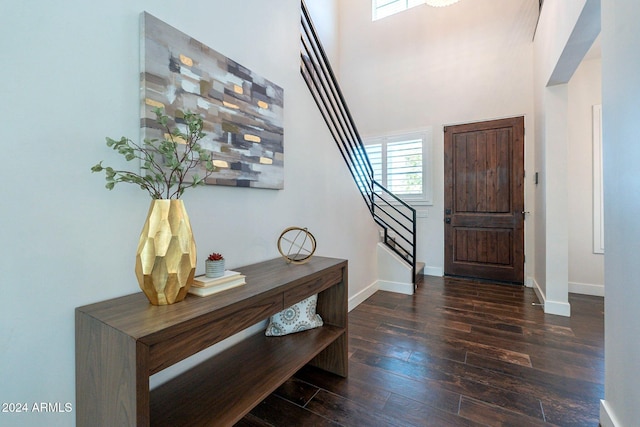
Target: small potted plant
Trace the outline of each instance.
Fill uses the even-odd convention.
[[[205,276],[210,278],[214,278],[223,276],[225,271],[225,261],[223,255],[219,253],[211,253],[207,258],[205,262],[206,270]]]

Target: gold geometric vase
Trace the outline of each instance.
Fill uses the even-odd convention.
[[[145,224],[142,231],[137,249],[135,271],[141,289],[153,305],[164,305],[171,304],[184,300],[195,276],[196,264],[196,247],[189,219],[183,201],[179,199],[153,199],[151,203]]]

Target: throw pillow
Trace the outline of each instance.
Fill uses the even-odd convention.
[[[317,299],[317,293],[284,310],[271,317],[267,328],[265,332],[265,336],[281,336],[322,326],[323,322],[319,314],[316,313]]]

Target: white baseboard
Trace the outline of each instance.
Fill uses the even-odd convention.
[[[538,299],[541,304],[544,304],[545,300],[545,298],[544,294],[541,289],[535,278],[528,278],[531,280],[530,285],[534,290]]]
[[[544,304],[544,310],[546,314],[550,314],[562,316],[566,317],[570,317],[571,313],[571,308],[569,303],[554,301],[546,300]]]
[[[425,265],[423,274],[425,275],[439,277],[443,277],[444,275],[443,268],[440,267],[426,266]]]
[[[379,289],[377,281],[366,287],[355,295],[349,298],[348,303],[348,310],[349,312],[355,308],[371,296]]]
[[[403,294],[408,295],[414,295],[414,283],[406,283],[387,281],[380,280],[378,283],[378,289],[380,290],[394,292]]]
[[[532,277],[532,286],[539,300],[543,305],[544,312],[547,314],[560,315],[560,316],[569,317],[571,312],[569,303],[556,301],[548,300],[536,280]]]
[[[348,299],[348,311],[351,311],[379,290],[387,291],[411,295],[414,293],[413,283],[404,283],[378,280],[365,288],[353,296]]]
[[[617,420],[611,408],[604,399],[600,401],[600,423],[601,427],[620,427],[622,426]]]
[[[568,285],[569,292],[579,294],[587,295],[605,297],[605,292],[604,285],[588,284],[583,283],[569,282]]]
[[[525,287],[534,288],[534,281],[533,277],[526,277],[524,283],[524,285]]]

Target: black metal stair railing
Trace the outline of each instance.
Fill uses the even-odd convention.
[[[416,274],[416,210],[385,188],[374,179],[374,173],[363,144],[329,61],[316,32],[305,4],[302,0],[301,29],[301,73],[353,177],[375,221],[382,229],[382,241],[395,253],[411,266],[414,283]]]

